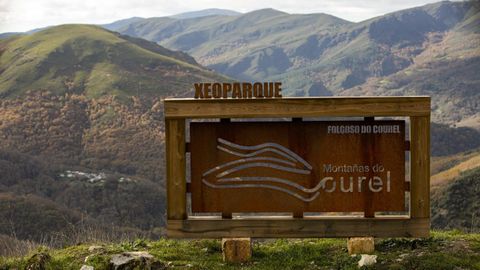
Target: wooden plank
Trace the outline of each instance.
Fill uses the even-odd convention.
[[[238,219],[224,220],[216,218],[214,219],[190,219],[181,221],[173,220],[168,222],[167,231],[168,237],[177,238],[212,238],[235,237],[272,238],[337,237],[360,237],[364,236],[377,237],[429,237],[429,218],[418,218],[414,219],[404,218],[385,218],[341,218],[326,219],[322,218],[286,219]]]
[[[167,182],[167,216],[169,220],[181,220],[187,218],[186,207],[186,191],[187,187],[186,182],[185,144],[185,119],[170,119],[165,121],[166,131],[166,148]]]
[[[403,160],[403,164],[397,167],[400,167],[399,180],[404,179],[404,158],[405,156],[403,151],[390,151],[392,150],[391,146],[396,144],[398,149],[398,141],[403,141],[404,136],[404,124],[401,133],[396,138],[397,143],[393,143],[394,141],[386,143],[386,147],[379,147],[382,145],[371,136],[361,136],[362,144],[360,150],[362,153],[362,157],[364,164],[372,164],[369,166],[370,170],[366,173],[364,173],[367,179],[372,179],[377,173],[374,172],[372,168],[375,164],[383,163],[387,158],[392,156],[399,157],[403,156],[403,159],[399,160],[400,164]],[[379,204],[382,205],[386,203],[382,201],[374,203],[373,197],[374,195],[372,191],[367,187],[366,183],[362,183],[364,192],[364,199],[363,206],[365,218],[371,218],[375,217],[375,211],[374,207]],[[374,121],[374,117],[365,117],[364,122],[367,123],[371,123]],[[384,148],[384,151],[379,151],[379,148]],[[403,195],[404,195],[404,191],[400,190]],[[386,195],[391,197],[391,194]],[[368,126],[372,128],[374,128],[370,125]],[[399,201],[403,202],[405,199]],[[346,153],[350,153],[344,150]],[[378,154],[382,152],[382,155]]]
[[[410,157],[411,167],[411,210],[410,214],[412,218],[426,218],[430,217],[430,116],[424,116],[420,117],[410,117],[411,132],[411,147],[410,151],[411,155]]]
[[[366,217],[374,217],[374,211],[405,211],[405,167],[404,136],[405,120],[380,120],[375,122],[355,121],[258,122],[204,123],[195,122],[190,124],[192,201],[192,212],[197,213],[225,212],[230,213],[275,212],[356,212],[365,211]]]
[[[336,117],[359,116],[425,116],[430,114],[430,98],[423,96],[416,96],[412,97],[331,97],[264,99],[188,99],[165,99],[165,118],[225,118],[282,117],[296,118],[297,117],[316,117],[325,116]]]

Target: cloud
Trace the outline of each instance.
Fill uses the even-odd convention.
[[[190,0],[182,1],[160,0],[79,0],[0,0],[0,32],[13,31],[25,31],[36,28],[67,23],[91,23],[96,24],[107,23],[117,20],[135,16],[144,17],[156,17],[209,8],[217,8],[230,9],[245,12],[263,8],[273,8],[291,13],[326,13],[352,21],[359,21],[398,10],[421,5],[436,1],[434,0],[347,0],[285,0],[281,1],[267,0],[263,1],[253,0],[234,1],[228,0]]]
[[[10,15],[10,11],[11,1],[7,0],[0,0],[0,27],[5,24],[8,20]]]

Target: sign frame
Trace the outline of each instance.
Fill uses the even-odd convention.
[[[430,233],[430,106],[431,100],[429,96],[405,96],[403,97],[319,97],[264,99],[207,99],[177,98],[164,100],[164,111],[166,135],[167,201],[167,236],[174,238],[213,238],[236,237],[271,238],[337,237],[359,237],[363,236],[380,237],[428,237]],[[405,182],[406,190],[410,192],[410,210],[408,215],[371,217],[335,216],[280,216],[252,216],[237,218],[229,216],[188,216],[187,196],[189,189],[186,180],[186,154],[189,150],[186,132],[187,119],[207,119],[216,118],[227,122],[231,118],[292,118],[297,119],[303,117],[409,117],[410,141],[406,141],[406,148],[410,150],[410,181]]]

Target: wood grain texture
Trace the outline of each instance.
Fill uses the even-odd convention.
[[[218,218],[204,219],[173,220],[168,222],[167,231],[167,236],[173,238],[212,238],[235,237],[270,238],[279,238],[332,237],[362,237],[366,236],[375,237],[428,237],[430,224],[428,218],[421,218],[411,219],[407,217],[401,218],[386,218],[313,218],[295,219],[291,218],[265,219],[239,219],[223,220]]]
[[[324,116],[337,117],[360,116],[427,116],[430,112],[430,98],[423,96],[417,96],[413,97],[333,97],[299,98],[263,99],[224,99],[218,100],[206,99],[202,100],[196,99],[165,99],[165,118],[247,118],[262,117],[266,118],[275,117],[315,117]]]
[[[410,213],[412,218],[426,218],[430,217],[430,116],[425,116],[421,117],[410,117],[411,127],[411,174],[411,209]]]
[[[405,122],[397,120],[382,120],[378,121],[340,121],[270,122],[190,123],[192,202],[192,212],[222,212],[226,213],[279,212],[301,213],[306,212],[366,212],[368,217],[374,217],[374,212],[385,211],[405,211],[405,194],[404,190],[405,174],[404,130]],[[343,134],[339,128],[345,129]],[[249,146],[252,150],[244,149]]]
[[[177,119],[173,120],[171,119],[165,121],[166,131],[166,146],[167,186],[167,218],[173,220],[181,220],[187,218],[186,207],[186,195],[187,189],[186,185],[185,140],[185,119]]]

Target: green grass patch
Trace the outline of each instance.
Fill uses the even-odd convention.
[[[89,252],[89,245],[85,244],[59,249],[50,249],[42,248],[25,257],[11,258],[0,257],[0,269],[24,268],[32,255],[41,252],[49,255],[50,259],[46,265],[46,269],[78,269],[84,264],[93,266],[97,269],[107,269],[111,255],[129,251],[147,251],[157,259],[172,268],[189,269],[358,269],[358,263],[360,256],[349,256],[346,247],[346,239],[291,239],[259,240],[254,242],[252,260],[247,263],[239,264],[225,263],[222,259],[221,245],[219,240],[179,240],[163,239],[156,241],[139,239],[131,242],[124,242],[113,244],[105,244],[100,248]],[[386,239],[376,239],[376,247],[377,263],[372,267],[364,269],[480,269],[480,234],[466,234],[459,231],[433,231],[431,237],[423,239],[398,238]]]

